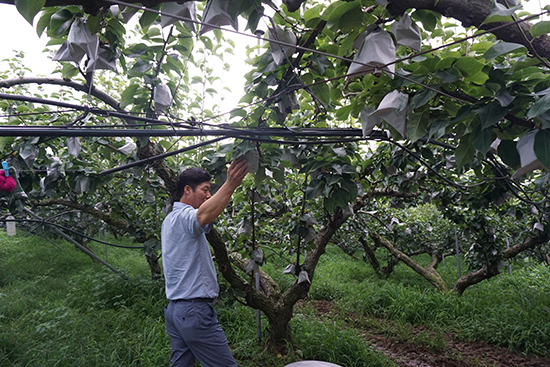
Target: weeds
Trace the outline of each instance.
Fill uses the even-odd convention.
[[[65,366],[69,367],[88,366],[169,366],[170,341],[165,331],[163,309],[167,303],[162,282],[150,280],[146,261],[137,252],[117,249],[109,250],[109,262],[127,276],[128,280],[108,271],[66,243],[60,243],[64,251],[34,237],[17,236],[15,241],[0,232],[0,366]],[[346,331],[342,325],[322,325],[313,317],[298,313],[298,320],[292,322],[295,330],[296,351],[286,356],[274,355],[256,344],[255,310],[235,304],[235,306],[218,308],[219,318],[240,367],[266,366],[281,367],[302,358],[327,360],[347,366],[393,366],[386,358],[371,351],[361,336]],[[263,341],[267,335],[267,320],[263,320]]]
[[[352,282],[347,274],[349,270],[344,270],[342,275],[338,275],[338,269],[352,269],[357,266],[357,262],[339,252],[335,252],[321,260],[316,273],[316,278],[310,294],[313,298],[326,299],[325,295],[333,289],[338,289],[338,296],[331,298],[344,313],[353,313],[367,317],[374,317],[412,325],[426,325],[435,330],[443,329],[453,332],[462,339],[484,341],[516,351],[542,356],[550,355],[550,268],[543,264],[517,270],[511,275],[506,273],[470,288],[461,296],[450,293],[445,294],[437,291],[410,269],[400,264],[389,279],[381,279],[372,272],[362,270],[363,280]],[[449,262],[441,273],[448,277],[456,276],[453,262]]]
[[[294,351],[286,356],[272,354],[256,343],[255,310],[239,305],[217,308],[219,317],[235,357],[241,367],[265,366],[281,367],[300,359],[320,359],[348,367],[359,366],[393,366],[392,362],[371,349],[363,336],[349,329],[349,322],[376,328],[392,338],[401,338],[436,352],[445,348],[444,331],[451,331],[465,339],[482,340],[519,351],[541,355],[550,355],[550,268],[536,266],[495,278],[471,288],[462,297],[436,292],[422,279],[401,265],[388,280],[381,280],[363,263],[332,249],[322,259],[316,272],[310,294],[311,298],[330,300],[337,306],[329,319],[319,319],[309,304],[296,308],[292,325],[294,344],[288,346]],[[116,249],[109,252],[109,262],[128,277],[129,281],[108,271],[66,243],[60,243],[63,251],[35,237],[18,236],[14,239],[0,233],[0,366],[169,366],[170,342],[164,327],[163,307],[167,304],[162,282],[150,280],[149,269],[140,252]],[[281,264],[269,263],[263,268],[290,285],[293,281],[292,277],[281,275]],[[267,337],[267,320],[262,319],[262,341]],[[419,325],[428,325],[426,332],[417,332]],[[451,277],[454,270],[441,271]]]

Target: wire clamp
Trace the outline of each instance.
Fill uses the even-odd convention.
[[[3,167],[5,177],[8,177],[9,175],[9,167],[7,161],[3,161],[2,164],[2,169]]]

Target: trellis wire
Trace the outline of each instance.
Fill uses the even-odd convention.
[[[99,243],[104,244],[108,246],[129,249],[143,249],[143,246],[129,246],[113,244],[106,241],[102,241],[102,240],[91,237],[79,232],[58,224],[41,219],[11,219],[8,221],[18,222],[25,222],[45,224],[51,226],[59,228],[77,235]],[[8,220],[1,217],[0,222],[6,223]]]

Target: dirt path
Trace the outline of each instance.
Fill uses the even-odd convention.
[[[369,326],[369,323],[350,317],[348,321],[349,325],[362,333],[367,341],[399,365],[403,367],[550,367],[550,359],[534,357],[512,352],[505,348],[493,346],[483,342],[469,342],[458,340],[449,334],[438,334],[434,336],[434,332],[426,328],[416,327],[396,332],[395,328],[390,332],[382,330],[379,326]],[[334,305],[327,301],[312,301],[306,303],[314,308],[316,313],[320,318],[329,317],[333,311]]]

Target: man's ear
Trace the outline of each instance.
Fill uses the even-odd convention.
[[[193,191],[192,187],[190,185],[186,185],[184,188],[184,195],[188,194],[188,195],[192,193]]]

